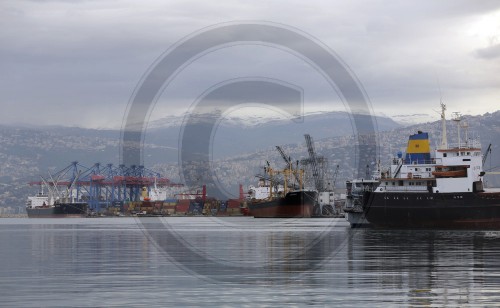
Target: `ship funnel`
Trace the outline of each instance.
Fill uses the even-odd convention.
[[[410,136],[409,139],[405,159],[405,164],[409,164],[416,163],[416,164],[429,162],[431,160],[430,153],[430,144],[428,134],[420,131],[418,133]]]

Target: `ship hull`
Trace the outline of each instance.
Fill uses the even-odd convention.
[[[310,218],[313,214],[314,207],[317,197],[317,191],[295,191],[287,193],[285,197],[269,201],[255,202],[249,204],[249,215],[258,218]]]
[[[362,207],[366,218],[374,227],[383,228],[403,228],[478,229],[500,230],[500,193],[412,193],[369,192],[365,196],[365,202]]]
[[[367,228],[371,226],[369,222],[367,221],[362,212],[345,212],[345,218],[349,223],[352,229],[353,228]]]
[[[29,218],[78,218],[87,216],[87,203],[61,203],[54,206],[46,207],[26,208],[27,213]]]

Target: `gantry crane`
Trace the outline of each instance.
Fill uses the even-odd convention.
[[[325,190],[324,189],[323,184],[323,179],[321,179],[321,177],[319,173],[318,164],[318,158],[315,151],[313,142],[312,137],[308,134],[304,134],[309,155],[309,161],[311,165],[312,173],[315,185],[316,190],[321,191]]]

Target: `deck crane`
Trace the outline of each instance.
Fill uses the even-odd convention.
[[[482,163],[484,169],[484,165],[488,156],[488,154],[492,153],[491,152],[491,148],[492,144],[490,143],[483,156]]]
[[[76,176],[74,178],[70,185],[67,187],[66,192],[66,197],[71,199],[74,198],[73,194],[73,190],[77,181],[81,174],[81,170],[78,170],[78,172]]]
[[[334,190],[336,182],[338,176],[339,170],[339,165],[337,165],[335,170],[334,173],[332,187]]]
[[[484,169],[484,165],[488,156],[488,154],[491,154],[491,148],[492,144],[490,143],[488,147],[483,156],[482,164]],[[500,175],[500,172],[496,171],[487,171],[482,173],[482,174],[493,175]],[[498,166],[493,168],[487,169],[490,170],[494,170],[498,168]]]
[[[280,146],[276,146],[276,148],[284,160],[286,162],[287,166],[286,168],[293,171],[293,163],[289,155],[288,157]],[[299,176],[297,172],[293,172],[296,182],[297,183],[300,185],[300,180]],[[295,184],[294,186],[296,186]]]
[[[271,182],[271,181],[276,185],[283,185],[284,183],[285,182],[281,179],[277,179],[272,177],[266,173],[263,175],[259,173],[260,174],[256,174],[255,177],[261,180],[268,181],[266,182]]]
[[[48,201],[49,205],[53,204],[53,203],[57,197],[57,194],[55,190],[55,186],[49,185],[48,180],[47,180],[42,176],[40,176],[41,180],[41,182],[39,182],[41,187],[43,187],[44,184],[46,186],[49,192],[48,195]]]
[[[317,158],[316,151],[315,153],[312,137],[308,134],[304,134],[305,138],[307,147],[308,148],[309,158],[311,165],[312,169],[312,173],[315,185],[316,190],[321,191],[323,191],[323,182],[319,174]]]

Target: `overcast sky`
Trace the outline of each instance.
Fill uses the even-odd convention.
[[[413,119],[436,120],[440,97],[438,79],[443,99],[450,111],[460,111],[465,114],[479,114],[500,110],[500,1],[490,1],[365,1],[114,1],[110,0],[86,1],[40,1],[2,0],[0,6],[0,124],[53,124],[88,127],[120,127],[129,100],[141,77],[158,57],[176,42],[196,31],[218,23],[254,20],[281,23],[310,34],[336,52],[357,76],[369,97],[375,112],[401,119],[400,115],[421,114]],[[342,105],[322,76],[301,59],[282,50],[260,45],[225,48],[203,56],[186,67],[166,89],[153,112],[153,119],[185,112],[190,104],[206,90],[217,83],[234,77],[261,76],[279,79],[304,88],[305,111],[342,110]]]

